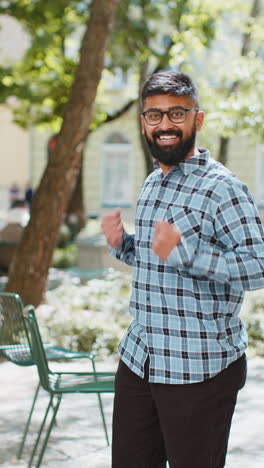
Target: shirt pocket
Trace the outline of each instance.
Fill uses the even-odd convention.
[[[163,220],[168,222],[176,227],[181,233],[184,238],[189,242],[196,243],[197,247],[202,234],[203,214],[198,210],[196,210],[187,206],[179,206],[174,204],[170,204],[167,209]]]

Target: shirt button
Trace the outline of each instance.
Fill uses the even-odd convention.
[[[149,294],[146,298],[147,302],[150,302],[150,297]]]
[[[159,207],[160,203],[159,199],[158,201],[157,199],[154,204],[154,207],[157,208]]]

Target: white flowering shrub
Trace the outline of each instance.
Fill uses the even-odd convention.
[[[37,309],[37,315],[43,340],[54,342],[58,345],[77,351],[95,352],[100,358],[117,352],[117,347],[123,336],[131,320],[129,313],[129,303],[131,276],[126,273],[110,270],[104,278],[93,279],[84,284],[69,278],[64,280],[60,287],[46,292],[45,301]],[[246,293],[245,300],[242,307],[241,317],[247,328],[249,339],[249,350],[251,354],[264,356],[264,289]],[[0,310],[0,323],[1,321],[1,308]]]
[[[257,355],[264,356],[264,290],[251,291],[246,293],[244,302],[242,308],[241,313],[241,317],[245,324],[247,329],[249,340],[249,350],[253,355]]]
[[[117,347],[123,336],[131,320],[128,312],[131,278],[129,274],[109,270],[105,277],[91,280],[84,284],[72,279],[67,279],[57,288],[46,292],[44,303],[39,306],[36,311],[43,341],[51,341],[61,346],[77,351],[95,352],[100,358],[117,352]]]

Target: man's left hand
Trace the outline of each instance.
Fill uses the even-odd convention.
[[[162,221],[158,221],[155,226],[155,230],[152,245],[152,249],[155,254],[163,260],[167,259],[171,252],[179,243],[181,239],[181,234],[179,230],[173,225],[167,222]]]

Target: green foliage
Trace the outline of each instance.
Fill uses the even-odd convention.
[[[11,95],[19,99],[13,104],[14,119],[20,126],[27,127],[33,124],[52,124],[57,131],[60,127],[64,111],[68,98],[75,70],[78,57],[74,60],[65,54],[68,39],[83,23],[88,17],[88,6],[90,2],[82,2],[75,0],[70,1],[66,0],[47,1],[39,0],[32,1],[22,0],[4,1],[4,6],[0,6],[0,13],[8,14],[20,21],[30,38],[30,46],[21,62],[14,65],[0,68],[0,102],[5,102]],[[86,10],[84,15],[84,6]]]
[[[71,237],[71,233],[69,228],[66,224],[62,224],[60,227],[59,234],[59,238],[57,244],[57,246],[61,248],[66,246],[69,241],[70,241]]]
[[[139,69],[142,64],[148,64],[148,72],[171,66],[193,74],[196,78],[201,89],[202,105],[208,115],[208,131],[214,134],[229,137],[241,131],[259,140],[264,139],[264,111],[261,105],[263,89],[263,45],[264,41],[263,12],[256,18],[249,18],[253,0],[223,0],[219,3],[212,0],[121,0],[118,5],[115,25],[108,51],[104,76],[107,84],[117,67],[137,81],[140,75]],[[30,46],[21,62],[14,65],[0,66],[0,103],[7,102],[13,109],[15,121],[22,127],[33,125],[52,125],[55,132],[59,131],[79,56],[71,47],[72,37],[80,37],[83,26],[89,16],[90,0],[4,0],[0,6],[0,14],[8,14],[20,21],[30,38]],[[107,119],[107,109],[116,108],[116,103],[107,100],[104,84],[100,84],[91,128],[94,129]],[[241,57],[242,45],[246,34],[250,39],[250,50]],[[130,82],[126,90],[127,97],[131,99]]]
[[[47,22],[52,21],[52,22],[56,19],[60,20],[63,18],[64,23],[70,32],[75,28],[75,23],[85,21],[84,15],[87,11],[91,2],[90,0],[56,0],[56,3],[52,0],[3,0],[0,5],[0,14],[7,14],[16,18],[24,24],[27,29],[39,28],[43,28],[43,25],[48,26]]]
[[[262,99],[264,80],[263,63],[264,25],[263,9],[256,18],[251,18],[250,13],[253,3],[252,1],[246,2],[233,1],[235,9],[228,15],[224,15],[224,20],[218,29],[214,54],[206,53],[203,62],[204,66],[202,74],[199,74],[200,88],[202,92],[202,106],[207,115],[207,125],[209,133],[219,135],[228,138],[240,133],[250,137],[257,142],[264,141],[264,109],[262,103]],[[245,43],[247,46],[244,50]]]
[[[110,48],[111,66],[121,66],[124,70],[131,69],[131,65],[137,68],[139,64],[151,58],[154,67],[158,64],[160,69],[168,66],[171,55],[171,47],[179,42],[184,46],[188,35],[194,37],[198,34],[197,39],[201,40],[201,44],[207,47],[214,36],[215,27],[218,14],[217,9],[213,7],[207,11],[206,1],[204,7],[202,2],[198,2],[194,0],[167,1],[139,0],[133,1],[129,0],[125,0],[120,3],[116,20],[116,25],[112,43]],[[193,49],[194,51],[196,46],[194,43]],[[119,53],[121,49],[124,53]]]
[[[52,262],[52,266],[56,268],[68,268],[77,265],[78,261],[78,248],[75,244],[70,244],[71,237],[71,233],[69,228],[66,224],[62,224],[59,231],[59,240],[58,238],[57,246],[54,251],[53,256]]]
[[[264,110],[261,97],[264,84],[263,61],[260,57],[239,57],[232,62],[232,73],[230,72],[229,76],[225,75],[219,76],[219,83],[213,88],[206,93],[209,98],[205,104],[208,116],[208,124],[210,131],[226,137],[231,137],[238,132],[242,132],[253,137],[258,141],[264,140]],[[231,75],[234,83],[239,83],[235,92],[228,93]]]
[[[31,43],[22,62],[12,66],[0,67],[0,103],[8,101],[12,106],[16,123],[25,128],[34,124],[53,125],[55,131],[59,131],[78,59],[78,55],[69,55],[68,48],[74,33],[79,33],[89,14],[90,1],[64,0],[52,1],[36,0],[30,2],[26,0],[7,0],[0,8],[0,13],[8,14],[18,20],[29,35]],[[203,43],[207,46],[214,34],[215,15],[208,15],[201,6],[197,9],[195,0],[170,1],[136,0],[123,0],[119,2],[115,28],[109,49],[106,69],[111,73],[117,67],[121,67],[123,71],[128,71],[137,75],[140,64],[151,57],[154,68],[158,64],[159,68],[168,66],[174,31],[190,30],[203,30]],[[103,88],[98,97],[96,109],[92,125],[93,129],[105,120],[107,115],[103,110]],[[10,100],[11,95],[19,99],[15,101]]]
[[[57,248],[54,250],[53,257],[52,266],[55,268],[62,268],[60,269],[69,268],[77,265],[78,261],[78,247],[74,245],[69,245],[61,248]]]

